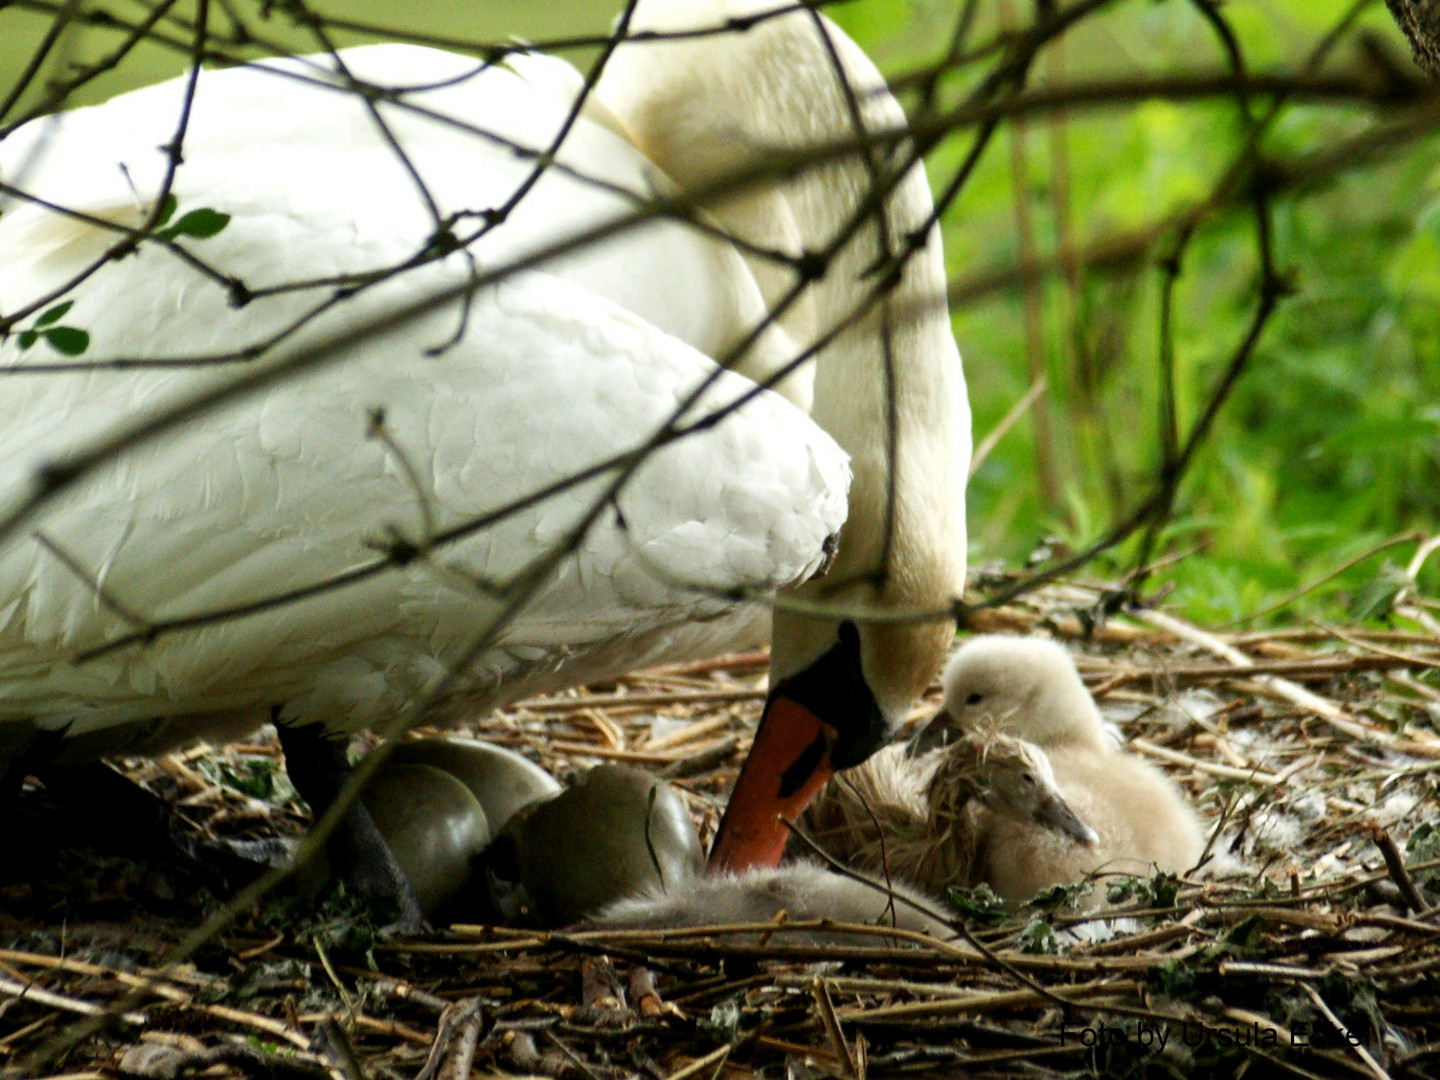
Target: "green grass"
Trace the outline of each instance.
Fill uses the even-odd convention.
[[[1297,290],[1275,316],[1183,486],[1159,553],[1197,551],[1154,577],[1180,608],[1205,621],[1229,621],[1265,607],[1397,533],[1440,526],[1440,142],[1432,138],[1381,164],[1274,203],[1275,263]],[[1018,424],[983,465],[971,486],[972,558],[1017,563],[1049,535],[1081,548],[1148,492],[1159,458],[1159,271],[1152,262],[1129,273],[1086,276],[1073,296],[1058,279],[1043,288],[1045,374],[1053,444],[1039,447],[1031,417]],[[1065,127],[1067,172],[1058,176],[1049,125],[1041,118],[1026,126],[1027,199],[1041,256],[1058,245],[1056,184],[1068,182],[1066,209],[1078,244],[1139,227],[1206,196],[1243,143],[1234,102],[1153,102],[1071,115]],[[1234,212],[1209,219],[1186,252],[1175,296],[1175,378],[1180,430],[1192,423],[1255,310],[1259,273],[1253,217]],[[1119,4],[1084,23],[1067,46],[1068,73],[1091,77],[1222,68],[1225,58],[1191,4]],[[1023,396],[1031,381],[1020,296],[1008,293],[954,313],[980,438]],[[1019,259],[1010,132],[1000,133],[944,223],[949,273],[960,278]],[[1224,7],[1252,70],[1294,70],[1348,4],[1274,1]],[[1285,159],[1322,149],[1367,127],[1367,114],[1354,107],[1304,105],[1287,108],[1264,143],[1267,153]],[[1275,617],[1351,618],[1360,614],[1364,591],[1415,551],[1413,542],[1373,556]],[[873,10],[852,28],[884,27],[889,39],[871,49],[902,67],[934,57],[937,37],[927,26],[939,6],[896,1],[888,21]],[[1363,27],[1403,62],[1409,49],[1378,3],[1360,20]],[[930,176],[937,187],[959,163],[969,139],[956,137],[929,160]],[[1096,564],[1098,573],[1122,573],[1136,550],[1132,543]],[[1043,498],[1036,466],[1043,454],[1058,480],[1053,498]],[[1342,70],[1361,62],[1350,42],[1332,60]],[[1421,584],[1440,584],[1440,574],[1428,568]]]
[[[569,35],[606,33],[619,6],[612,0],[485,0],[471,3],[446,3],[435,0],[324,0],[307,6],[320,16],[480,42],[505,42],[515,39],[539,41]],[[124,91],[182,74],[187,64],[182,53],[148,41],[140,43],[120,65],[91,82],[73,96],[71,105],[94,104]],[[9,6],[0,9],[0,88],[12,85],[53,22],[53,15]],[[259,16],[260,5],[246,0],[236,5],[259,35],[299,54],[324,51],[314,33],[297,24],[278,3],[267,17]],[[114,50],[125,37],[120,31],[102,27],[84,27],[70,57],[81,62],[92,62]],[[86,4],[88,8],[107,7],[129,20],[144,16],[142,5],[122,1],[112,5]],[[332,36],[338,46],[368,43],[384,38],[338,29]],[[230,24],[217,5],[212,4],[214,26],[222,36]],[[21,99],[21,109],[40,99],[38,89]],[[193,0],[175,8],[188,18],[194,15]],[[257,49],[251,55],[265,55],[269,50]]]

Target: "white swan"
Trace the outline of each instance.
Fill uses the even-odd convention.
[[[455,719],[533,693],[724,648],[753,636],[757,607],[741,600],[775,588],[882,607],[939,606],[960,591],[965,559],[963,492],[970,437],[963,379],[942,303],[943,265],[922,170],[914,167],[885,200],[883,229],[867,222],[800,303],[718,377],[713,363],[741,342],[796,275],[678,221],[653,222],[586,246],[334,349],[301,376],[275,381],[104,461],[25,517],[0,546],[0,766],[40,755],[72,760],[238,730],[272,717],[337,733],[383,722],[444,686],[432,718]],[[13,199],[0,221],[0,312],[15,312],[50,294],[0,347],[0,369],[63,361],[55,326],[89,334],[81,361],[202,359],[252,348],[298,322],[297,332],[247,362],[0,376],[0,516],[21,508],[79,452],[174,406],[528,256],[626,216],[651,197],[781,151],[855,138],[851,90],[870,129],[904,121],[869,60],[825,19],[802,12],[761,20],[747,32],[623,46],[541,179],[510,207],[565,124],[579,76],[558,61],[526,56],[500,68],[436,50],[390,45],[281,61],[200,75],[173,186],[173,224],[202,209],[229,216],[218,234],[150,242],[65,288],[117,239],[104,222],[134,227],[155,213],[184,96],[184,79],[26,126],[0,145],[0,177],[82,217]],[[794,814],[830,772],[872,753],[942,663],[948,623],[842,625],[840,620],[776,612],[771,699],[714,855],[726,867],[776,860],[786,838],[775,811]],[[616,469],[531,501],[551,485],[645,445],[705,379],[715,382],[684,420],[726,409],[847,318],[872,285],[878,243],[922,235],[883,310],[854,321],[779,389],[803,409],[771,393],[651,455],[545,573],[493,643],[470,656],[477,634],[507,606],[490,586],[524,578],[579,529]],[[824,251],[873,181],[855,157],[767,183],[712,210],[714,219],[742,239],[796,251]],[[373,564],[378,546],[400,556],[371,576],[303,599],[82,656],[157,623],[247,605]],[[643,0],[631,27],[664,30],[712,26],[774,6],[757,0]],[[332,304],[334,277],[383,271],[435,248],[437,234],[467,235],[502,206],[505,218],[467,249],[387,277]],[[828,582],[800,586],[826,559],[843,524]],[[895,475],[888,469],[887,393],[894,392]],[[514,504],[500,520],[454,537],[449,532]],[[350,93],[352,79],[385,93]]]

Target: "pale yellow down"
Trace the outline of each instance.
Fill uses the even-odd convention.
[[[1048,886],[1077,882],[1092,874],[1150,875],[1157,868],[1184,873],[1199,860],[1205,840],[1196,814],[1175,784],[1140,758],[1115,748],[1103,728],[1098,710],[1080,679],[1068,651],[1053,642],[1027,638],[979,637],[967,642],[953,657],[945,671],[945,711],[961,732],[996,731],[1033,741],[1047,752],[1055,780],[1067,803],[1099,834],[1098,844],[1087,848],[1053,831],[982,807],[976,813],[977,877],[1009,903],[1021,903]],[[1104,904],[1103,880],[1084,903],[1096,907]]]

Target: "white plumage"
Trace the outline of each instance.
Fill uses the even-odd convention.
[[[716,378],[691,420],[754,390],[748,378],[715,372],[715,363],[764,313],[757,284],[733,248],[676,222],[655,222],[480,290],[467,313],[453,303],[127,452],[44,509],[0,550],[0,723],[28,722],[71,735],[116,728],[109,750],[148,745],[152,718],[183,717],[168,738],[267,719],[269,707],[345,729],[382,722],[437,684],[499,607],[466,578],[503,582],[565,539],[615,473],[588,480],[404,567],[285,606],[76,662],[75,657],[137,629],[112,603],[153,622],[250,602],[363,566],[396,534],[423,545],[425,521],[443,532],[645,443],[704,379]],[[628,481],[611,505],[456,687],[450,713],[725,643],[747,620],[694,625],[732,612],[738,593],[771,590],[808,577],[845,518],[846,456],[789,402],[766,392],[721,423],[658,451]],[[219,235],[176,242],[249,289],[387,269],[421,252],[437,227],[416,181],[356,94],[337,90],[326,57],[202,74],[174,187],[178,217],[200,208],[231,215]],[[382,101],[376,107],[443,218],[502,206],[533,168],[511,145],[543,152],[564,121],[569,102],[549,84],[438,51],[393,44],[346,51],[343,63],[357,77],[383,86],[440,85],[401,96],[451,124]],[[503,224],[463,253],[405,272],[335,304],[259,363],[274,363],[332,332],[389,314],[524,254],[632,212],[634,201],[669,182],[611,128],[581,116],[552,167]],[[333,294],[325,285],[229,304],[226,288],[152,242],[68,291],[64,322],[91,335],[83,361],[207,357],[263,342]],[[0,147],[0,175],[54,203],[132,227],[157,199],[184,86],[175,81],[26,127]],[[13,508],[32,492],[37,469],[224,381],[252,373],[251,363],[7,376],[0,383],[0,507]],[[76,275],[118,237],[96,225],[15,202],[0,216],[0,310],[13,311]],[[737,368],[758,377],[794,354],[783,331],[772,328]],[[13,334],[0,350],[4,368],[65,360],[42,339],[24,351]],[[374,409],[381,408],[389,441],[366,437]]]

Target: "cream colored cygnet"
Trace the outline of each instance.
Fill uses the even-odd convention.
[[[1199,860],[1205,841],[1197,816],[1175,784],[1152,766],[1112,745],[1095,704],[1081,680],[1069,653],[1055,642],[1026,638],[988,636],[971,639],[951,658],[944,675],[944,708],[919,739],[925,746],[943,742],[946,731],[964,734],[1005,733],[1037,745],[1047,752],[1055,780],[1068,805],[1099,834],[1097,843],[1088,847],[1049,829],[980,806],[975,820],[977,876],[1008,903],[1022,903],[1046,887],[1079,881],[1093,873],[1148,875],[1155,868],[1182,873]],[[1103,890],[1091,896],[1087,906],[1103,905]]]
[[[722,873],[692,877],[663,892],[655,888],[612,905],[598,915],[594,923],[604,927],[669,928],[775,922],[782,913],[789,923],[818,920],[892,927],[945,939],[952,937],[954,931],[929,912],[943,912],[943,903],[897,883],[884,887],[849,878],[809,862],[791,862],[776,868],[761,868],[737,874]],[[884,943],[877,939],[820,927],[787,932],[775,942],[860,945]]]

